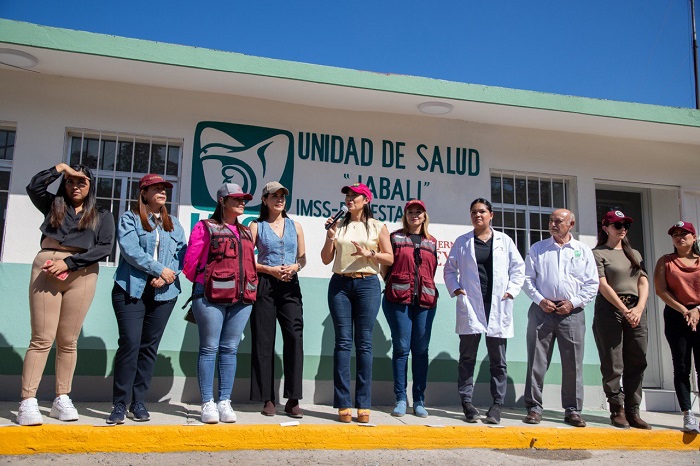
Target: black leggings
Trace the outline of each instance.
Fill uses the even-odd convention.
[[[682,315],[670,306],[664,308],[665,335],[670,347],[674,369],[674,385],[679,404],[682,411],[689,411],[691,407],[691,386],[690,382],[691,364],[691,353],[694,357],[695,367],[698,377],[698,384],[700,388],[700,330],[693,332]]]

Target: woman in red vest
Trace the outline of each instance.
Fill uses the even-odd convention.
[[[407,373],[409,352],[412,352],[413,398],[413,413],[419,417],[427,417],[428,414],[424,406],[424,392],[427,384],[428,362],[428,349],[433,321],[435,316],[438,294],[434,281],[437,265],[437,244],[435,238],[428,233],[429,219],[424,202],[416,199],[406,203],[402,220],[403,228],[394,232],[390,236],[395,261],[386,274],[386,287],[382,307],[390,327],[393,347],[392,362],[396,403],[392,415],[398,417],[405,415],[407,406]]]
[[[237,417],[231,406],[230,399],[236,372],[238,346],[252,310],[252,303],[256,300],[257,282],[253,240],[250,229],[240,223],[237,218],[244,213],[245,203],[252,199],[251,195],[243,192],[238,184],[226,183],[217,190],[217,206],[210,219],[198,222],[191,233],[183,269],[185,276],[194,283],[193,298],[193,311],[199,331],[198,380],[202,401],[201,421],[205,423],[236,422]],[[218,403],[214,401],[213,385],[218,353],[219,374]]]

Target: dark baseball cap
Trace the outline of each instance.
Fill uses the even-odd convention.
[[[634,221],[633,219],[625,214],[619,210],[612,211],[606,212],[602,219],[602,225],[605,226],[618,222],[624,222],[633,223]]]
[[[688,222],[681,221],[677,221],[668,231],[668,235],[672,235],[675,230],[681,230],[685,231],[694,235],[696,235],[696,231],[695,228],[692,223]]]
[[[148,174],[144,176],[139,180],[139,190],[145,189],[152,185],[161,184],[165,185],[168,189],[173,187],[172,183],[165,180],[159,175],[155,174]]]
[[[424,202],[418,199],[413,199],[408,201],[405,205],[404,210],[409,210],[407,209],[411,206],[420,206],[423,210],[427,212],[426,206],[425,206]]]

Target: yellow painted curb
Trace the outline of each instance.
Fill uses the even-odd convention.
[[[0,454],[119,452],[155,452],[284,449],[445,449],[463,448],[524,449],[535,447],[539,449],[700,450],[700,436],[688,434],[673,430],[614,430],[603,428],[570,429],[505,427],[501,428],[455,426],[438,428],[423,426],[379,426],[375,427],[311,425],[284,427],[273,425],[118,426],[113,427],[44,425],[39,427],[8,427],[0,429]]]

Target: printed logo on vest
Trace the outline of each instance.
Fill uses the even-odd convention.
[[[194,135],[192,177],[192,205],[198,209],[213,211],[216,206],[216,192],[223,183],[235,183],[241,186],[242,190],[253,195],[253,199],[246,204],[246,213],[257,213],[260,207],[262,186],[271,181],[279,181],[289,190],[288,205],[292,205],[294,156],[293,158],[293,137],[290,132],[278,129],[222,122],[203,121],[198,124]]]

